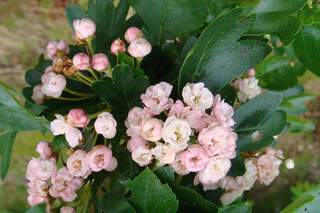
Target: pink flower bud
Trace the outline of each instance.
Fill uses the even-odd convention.
[[[138,39],[143,37],[143,33],[142,32],[139,28],[135,27],[132,27],[128,28],[125,34],[125,38],[128,43],[130,43]]]
[[[85,70],[89,68],[90,66],[90,60],[89,56],[84,53],[77,53],[73,58],[73,64],[77,69],[81,70]]]
[[[147,40],[143,38],[139,38],[131,43],[128,48],[128,51],[130,55],[136,58],[142,58],[149,54],[150,54],[151,50],[152,50],[152,46],[151,45]]]
[[[41,87],[42,89],[42,84],[39,84],[37,85],[33,88],[33,95],[32,93],[31,99],[37,104],[42,104],[44,100],[45,94],[43,94]]]
[[[39,154],[42,159],[48,159],[52,157],[53,153],[53,152],[48,142],[44,142],[42,141],[37,144],[36,150]]]
[[[116,158],[112,157],[111,160],[111,161],[108,166],[104,168],[105,170],[110,172],[115,170],[117,167],[118,163]]]
[[[87,158],[89,165],[92,171],[97,172],[98,172],[104,169],[107,170],[113,169],[115,163],[112,156],[112,152],[107,146],[103,145],[97,145],[88,153]]]
[[[111,46],[111,53],[115,55],[118,55],[118,53],[122,53],[126,51],[126,46],[125,42],[120,39],[116,39],[115,42],[114,40]]]
[[[67,118],[68,123],[72,125],[74,127],[84,128],[89,122],[89,118],[86,112],[82,109],[73,109],[69,111]]]
[[[81,150],[77,150],[68,158],[67,163],[67,167],[71,175],[75,177],[80,177],[87,178],[89,174],[90,176],[91,170],[87,161],[87,154],[85,151]]]
[[[109,61],[106,55],[102,53],[97,54],[93,55],[91,62],[91,65],[93,69],[98,71],[102,71],[108,68],[110,65]]]
[[[61,213],[76,213],[76,210],[74,208],[70,207],[63,206],[65,207],[61,207],[60,212]]]
[[[76,37],[82,40],[86,39],[91,36],[93,36],[96,30],[96,26],[94,22],[91,20],[87,18],[82,18],[84,19],[77,19],[73,21],[73,26]]]

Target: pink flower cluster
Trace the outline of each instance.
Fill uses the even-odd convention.
[[[31,98],[38,104],[42,104],[45,96],[53,97],[57,97],[61,96],[62,93],[66,86],[67,82],[64,76],[60,74],[55,73],[52,66],[48,66],[41,77],[41,84],[38,85],[33,88],[33,93]]]
[[[225,205],[229,205],[246,191],[250,190],[254,185],[257,180],[262,184],[269,185],[279,174],[279,168],[283,158],[281,150],[271,149],[273,148],[268,148],[262,155],[255,157],[247,158],[245,161],[245,165],[246,171],[243,176],[232,177],[228,176],[225,177],[216,183],[209,185],[203,185],[203,190],[214,190],[220,187],[226,191],[220,198],[221,202]],[[195,184],[198,184],[197,180],[195,180]]]
[[[236,148],[237,134],[233,131],[232,127],[235,123],[232,117],[234,112],[233,107],[221,99],[220,95],[215,96],[205,87],[204,83],[189,83],[184,86],[182,93],[183,101],[177,100],[175,103],[170,97],[173,86],[165,82],[161,82],[147,88],[146,93],[142,94],[141,99],[145,108],[135,107],[130,110],[126,119],[127,135],[131,137],[127,144],[127,148],[132,154],[132,159],[141,166],[146,166],[152,163],[155,158],[157,165],[170,165],[178,175],[185,175],[191,172],[196,172],[195,183],[199,182],[206,187],[217,183],[226,176],[231,166],[231,159],[236,156]],[[165,121],[161,120],[159,115],[166,116]]]
[[[110,172],[116,169],[117,165],[117,160],[112,155],[111,149],[104,145],[95,145],[88,153],[84,150],[78,149],[67,159],[66,166],[57,170],[56,161],[53,155],[53,152],[50,146],[47,142],[39,142],[36,149],[40,156],[39,158],[34,158],[29,162],[26,174],[26,178],[28,181],[28,203],[32,206],[49,201],[49,196],[56,198],[60,198],[66,202],[73,202],[77,196],[76,191],[81,188],[85,179],[93,172],[98,172],[102,170],[105,170]]]
[[[142,58],[149,54],[150,54],[152,48],[150,43],[144,38],[143,37],[143,33],[139,28],[135,27],[129,27],[125,33],[125,39],[128,43],[129,45],[128,49],[128,53],[132,56],[136,58]],[[120,39],[117,39],[112,43],[111,48],[111,53],[115,55],[117,55],[126,51],[126,45],[124,41]]]

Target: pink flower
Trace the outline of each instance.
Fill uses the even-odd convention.
[[[281,150],[277,150],[269,148],[270,149],[267,149],[266,153],[262,155],[257,158],[257,163],[256,163],[258,171],[258,178],[259,182],[268,185],[279,175],[279,168],[282,162],[283,155]]]
[[[29,195],[27,198],[27,200],[30,206],[35,206],[39,204],[44,203],[48,201],[48,198],[46,197],[44,197],[36,195]]]
[[[105,138],[109,139],[113,138],[116,134],[116,130],[117,124],[116,120],[114,118],[111,113],[107,112],[104,112],[99,114],[94,124],[95,129],[98,134],[102,134]]]
[[[48,58],[53,59],[58,55],[58,53],[68,54],[69,52],[69,47],[66,41],[61,40],[59,41],[52,41],[48,42],[47,46],[46,47],[47,54]]]
[[[45,72],[42,76],[41,78],[42,84],[41,90],[44,95],[53,97],[57,97],[61,96],[62,92],[66,86],[67,82],[64,76],[53,72]]]
[[[162,111],[167,110],[170,108],[173,103],[173,100],[168,97],[170,96],[173,86],[165,82],[159,82],[161,83],[155,85],[147,87],[146,93],[141,95],[141,99],[144,105],[149,109],[152,114],[157,115],[161,113]]]
[[[189,109],[190,108],[185,107],[185,106],[182,101],[178,100],[170,107],[169,116],[183,117],[184,117],[184,115],[188,113]]]
[[[130,29],[129,27],[125,33],[125,38],[128,43],[130,43],[138,39],[143,37],[143,33],[139,28],[135,27],[130,27]]]
[[[33,92],[31,98],[36,104],[40,104],[39,105],[43,103],[45,95],[42,91],[42,84],[40,84],[36,85],[33,89]]]
[[[211,156],[218,156],[226,158],[234,158],[236,154],[236,143],[237,137],[236,133],[230,131],[229,129],[214,124],[202,130],[198,136],[198,140],[201,145],[206,149],[210,157]]]
[[[188,142],[190,138],[192,131],[190,126],[188,122],[183,119],[177,118],[173,116],[171,116],[165,121],[164,126],[162,132],[162,137],[164,141],[172,146],[177,152],[183,150],[188,146]]]
[[[144,147],[148,144],[148,142],[140,136],[133,136],[135,137],[130,137],[132,138],[128,141],[127,146],[127,148],[129,152],[133,152],[135,150],[139,147],[141,146]]]
[[[60,213],[76,213],[76,210],[74,208],[70,207],[67,207],[65,206],[60,208]]]
[[[111,46],[111,53],[115,55],[118,55],[120,53],[124,53],[126,51],[126,47],[125,42],[120,39],[116,39],[115,42],[114,40]]]
[[[85,70],[89,68],[90,66],[90,59],[88,55],[84,53],[76,53],[78,54],[74,55],[73,60],[73,64],[77,69],[81,70]]]
[[[102,71],[108,68],[110,65],[109,61],[106,55],[102,53],[97,54],[93,55],[92,59],[91,60],[91,65],[93,69],[98,71]]]
[[[229,105],[230,104],[224,102],[224,100],[221,100],[221,99],[220,95],[216,95],[214,99],[213,107],[212,109],[211,116],[216,119],[219,123],[221,125],[225,127],[230,127],[234,125],[235,123],[235,122],[232,117],[233,117],[234,111],[233,107]]]
[[[39,154],[42,159],[48,159],[52,157],[53,156],[53,152],[48,142],[47,142],[42,141],[37,144],[36,150]]]
[[[94,35],[95,31],[96,31],[96,27],[95,23],[91,20],[87,18],[82,18],[84,19],[77,19],[73,21],[73,26],[76,37],[82,40],[86,39]]]
[[[250,78],[239,79],[234,82],[234,84],[237,88],[239,90],[237,94],[239,101],[243,103],[247,101],[252,99],[260,94],[261,94],[262,91],[258,84],[258,80],[254,77],[248,77]]]
[[[75,147],[80,144],[81,141],[83,137],[81,132],[79,129],[75,128],[68,123],[62,115],[56,114],[56,119],[51,122],[50,125],[50,129],[53,135],[58,136],[56,135],[61,135],[65,134],[65,137],[70,147]]]
[[[160,119],[154,118],[150,118],[142,123],[140,132],[142,137],[146,140],[154,142],[159,141],[161,138],[162,133],[163,123]]]
[[[81,177],[86,178],[90,175],[91,171],[89,165],[87,161],[87,153],[84,151],[79,149],[79,150],[76,151],[68,158],[67,163],[67,167],[71,175],[75,177]]]
[[[205,87],[204,83],[200,82],[198,83],[187,83],[183,89],[182,94],[184,103],[185,103],[189,106],[194,109],[198,109],[199,110],[204,111],[212,106],[213,102],[213,96],[209,89]]]
[[[76,190],[77,190],[81,187],[83,183],[83,179],[81,178],[76,177],[72,176],[66,167],[64,167],[60,169],[51,178],[52,185],[49,190],[50,195],[55,198],[61,198],[63,201],[68,202],[72,202],[77,197]]]
[[[38,180],[42,180],[45,181],[49,179],[55,171],[56,169],[56,161],[54,158],[46,159],[40,159],[32,158],[34,159],[30,160],[27,168],[26,175],[26,179],[30,181]]]
[[[170,146],[165,144],[159,143],[157,143],[156,147],[155,147],[151,149],[151,153],[155,156],[155,159],[159,161],[160,165],[170,164],[174,162],[175,160],[176,153],[174,149]]]
[[[70,110],[67,116],[67,122],[73,126],[74,127],[84,128],[89,122],[89,118],[86,112],[82,109],[73,109],[71,110]]]
[[[87,158],[89,165],[92,171],[97,172],[98,172],[104,169],[108,171],[109,171],[110,167],[113,167],[115,163],[115,159],[113,159],[112,154],[112,152],[107,146],[103,145],[97,145],[88,153]]]
[[[178,175],[185,175],[189,174],[190,171],[187,169],[185,163],[183,153],[185,152],[181,152],[177,154],[176,153],[176,157],[174,162],[170,165],[173,169]]]
[[[138,38],[131,43],[128,48],[128,51],[130,55],[136,58],[142,58],[146,56],[151,53],[152,47],[151,45],[146,39],[142,38]]]
[[[196,109],[192,109],[187,113],[186,114],[185,118],[188,123],[190,124],[191,128],[195,129],[197,132],[201,132],[200,131],[208,126],[208,115],[202,111]]]
[[[204,185],[211,185],[216,183],[226,176],[231,167],[231,161],[228,159],[221,158],[217,157],[211,157],[208,162],[207,165],[202,171],[198,172],[197,177],[200,183]]]
[[[187,170],[191,172],[197,172],[203,170],[206,166],[209,160],[209,157],[205,149],[203,149],[200,145],[194,144],[190,146],[189,146],[186,151],[182,152],[182,160]]]
[[[129,111],[128,116],[125,122],[126,128],[127,126],[127,130],[126,132],[128,136],[139,136],[140,134],[141,127],[142,123],[150,118],[151,118],[151,114],[146,110],[139,107],[134,107]]]
[[[141,167],[146,166],[152,162],[153,158],[153,156],[151,150],[146,146],[139,146],[137,149],[133,150],[132,155],[132,159]]]

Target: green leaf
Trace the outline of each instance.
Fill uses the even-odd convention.
[[[277,110],[270,113],[269,114],[265,119],[260,121],[257,125],[255,129],[257,132],[258,130],[261,135],[261,139],[257,141],[252,139],[252,135],[253,131],[252,130],[241,134],[239,135],[239,139],[237,142],[237,148],[241,151],[253,151],[258,150],[271,144],[274,142],[273,136],[278,135],[283,129],[286,125],[286,115],[283,111]]]
[[[295,54],[300,61],[310,70],[316,75],[320,75],[320,63],[319,59],[320,39],[320,24],[318,23],[319,24],[315,24],[304,26],[297,35],[295,41],[293,42],[293,46]]]
[[[315,96],[310,94],[309,94],[304,93],[302,94],[291,96],[285,99],[284,100],[281,105],[281,110],[285,111],[288,114],[295,115],[304,113],[308,111],[307,104],[307,103],[315,98]]]
[[[297,61],[292,60],[287,57],[279,56],[275,56],[269,58],[265,60],[258,66],[256,70],[257,72],[256,76],[259,81],[259,85],[265,88],[273,90],[284,90],[294,86],[298,83],[298,76],[302,75],[305,71],[305,68]]]
[[[73,21],[76,19],[86,18],[87,16],[86,12],[85,12],[81,6],[77,4],[71,4],[73,3],[69,4],[66,10],[66,15],[69,23],[72,28],[73,24]]]
[[[48,126],[49,126],[48,120],[42,117],[38,117],[34,116],[29,112],[21,108],[9,106],[0,105],[0,128],[3,129],[13,131],[31,131],[35,130],[44,131],[48,130]]]
[[[256,6],[253,10],[252,13],[256,15],[256,20],[254,24],[250,30],[251,33],[266,34],[274,34],[280,37],[283,42],[287,44],[291,42],[299,29],[300,25],[299,18],[295,17],[294,13],[303,8],[307,1],[308,0],[261,0]]]
[[[7,173],[9,169],[11,157],[12,149],[15,139],[16,136],[16,132],[7,131],[0,133],[0,142],[1,166],[1,179],[3,180],[7,174]]]
[[[46,213],[46,204],[42,203],[44,204],[40,204],[36,206],[34,206],[26,211],[25,213]]]
[[[319,212],[320,200],[320,186],[318,185],[309,190],[304,193],[296,200],[280,212],[283,213],[304,213],[306,212],[313,213]]]
[[[167,183],[171,186],[173,185],[174,181],[174,172],[172,168],[173,167],[167,166],[163,166],[159,168],[155,171],[155,173],[159,179],[160,179],[162,183]]]
[[[250,213],[251,211],[251,207],[246,203],[238,203],[240,204],[236,204],[228,206],[227,206],[220,208],[219,209],[218,213]]]
[[[245,173],[246,169],[245,168],[244,159],[239,151],[237,151],[236,157],[232,159],[231,160],[231,167],[227,175],[232,177],[241,176]]]
[[[267,92],[258,96],[236,109],[234,117],[236,123],[234,127],[235,128],[237,132],[251,131],[255,131],[260,122],[266,119],[270,114],[273,111],[279,106],[283,99],[283,95],[281,93],[271,92]]]
[[[125,64],[120,64],[113,68],[113,76],[112,80],[110,79],[102,80],[94,82],[92,88],[95,93],[99,96],[107,101],[111,104],[112,108],[117,115],[121,117],[125,117],[128,112],[132,107],[141,105],[140,94],[144,93],[148,85],[148,79],[146,76],[139,74],[139,70],[137,70]]]
[[[129,204],[124,195],[125,195],[125,189],[123,185],[119,182],[119,177],[115,176],[112,176],[108,182],[109,187],[108,188],[107,186],[108,190],[101,199],[98,200],[98,212],[119,213],[132,213],[136,212],[134,208]]]
[[[69,147],[64,135],[58,135],[60,136],[55,136],[52,141],[51,144],[51,146],[53,150],[55,153],[59,153],[62,149],[67,148]]]
[[[129,181],[127,185],[131,192],[131,196],[129,199],[132,204],[138,212],[151,213],[160,213],[164,212],[169,213],[173,213],[177,211],[178,206],[178,202],[175,195],[172,192],[171,188],[166,184],[162,185],[160,181],[155,174],[151,173],[153,172],[147,168],[139,175],[133,179],[135,180]]]
[[[181,204],[183,204],[187,206],[186,208],[190,207],[191,206],[196,206],[198,211],[201,212],[214,212],[217,210],[217,206],[212,202],[204,198],[201,194],[194,190],[190,188],[182,186],[178,186],[174,188],[175,193],[179,200],[181,206]]]
[[[12,92],[11,89],[6,86],[1,80],[0,82],[0,103],[7,106],[17,107],[21,107],[20,106],[18,102],[10,93]]]
[[[185,60],[180,70],[178,86],[180,92],[187,82],[204,82],[209,89],[215,92],[219,91],[226,85],[244,72],[258,64],[271,50],[264,40],[259,40],[255,38],[246,38],[239,41],[242,34],[246,32],[253,22],[254,18],[240,18],[241,11],[240,9],[236,9],[212,21],[208,26],[201,34],[196,44],[191,50]]]
[[[209,0],[196,0],[198,1],[182,0],[129,0],[130,4],[135,10],[143,20],[147,26],[148,30],[153,36],[156,40],[159,45],[168,39],[172,39],[183,34],[188,33],[201,27],[205,23],[206,19],[206,7]]]
[[[298,116],[291,115],[287,115],[287,117],[288,127],[291,132],[310,132],[316,129],[316,127],[314,123],[310,120],[303,118],[302,118]]]

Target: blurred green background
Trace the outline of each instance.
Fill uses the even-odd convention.
[[[18,90],[24,87],[24,72],[35,64],[39,55],[43,52],[47,42],[53,39],[64,39],[71,41],[72,36],[70,28],[64,15],[64,8],[69,1],[65,0],[0,0],[0,79]],[[284,165],[281,167],[282,173],[270,186],[257,186],[246,195],[255,205],[254,212],[277,212],[297,197],[300,193],[304,191],[314,184],[319,183],[320,171],[320,106],[319,97],[308,103],[309,112],[304,114],[305,117],[313,120],[316,127],[313,132],[303,133],[284,133],[278,138],[280,148],[284,150],[285,158],[294,158],[296,166],[293,170],[286,169]],[[34,132],[32,133],[20,133],[13,148],[13,157],[9,173],[5,180],[0,183],[0,212],[24,212],[28,206],[26,202],[26,192],[24,175],[27,163],[30,158],[36,154],[34,150],[36,143],[40,140],[50,140],[50,136],[44,136],[39,133]],[[309,72],[298,80],[305,86],[306,91],[319,96],[320,94],[320,79]],[[87,0],[73,1],[85,5]]]

